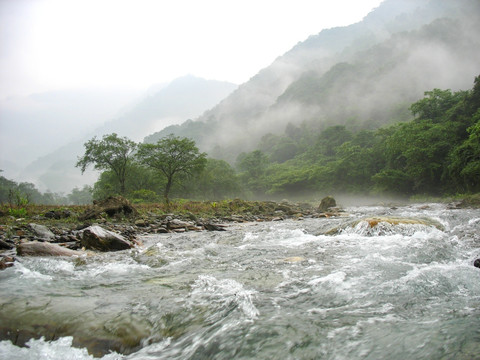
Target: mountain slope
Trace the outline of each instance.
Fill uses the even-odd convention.
[[[233,161],[240,152],[254,149],[261,137],[268,133],[282,133],[289,123],[296,125],[306,122],[316,125],[320,129],[328,125],[352,123],[361,128],[377,127],[393,121],[406,120],[408,104],[421,97],[424,91],[435,87],[457,89],[470,87],[471,79],[479,73],[478,62],[480,55],[480,3],[475,0],[461,0],[453,2],[440,0],[408,1],[386,0],[361,22],[347,27],[325,30],[299,44],[249,81],[241,86],[229,97],[195,121],[167,128],[146,138],[146,142],[153,142],[169,133],[193,137],[202,150],[207,151],[213,156]],[[398,104],[406,104],[399,110]]]

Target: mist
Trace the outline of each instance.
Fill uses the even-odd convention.
[[[408,108],[410,104],[422,98],[424,92],[435,88],[457,90],[470,88],[474,77],[479,73],[478,62],[480,55],[480,10],[477,2],[469,0],[456,3],[433,1],[407,1],[400,4],[395,1],[386,1],[361,22],[345,27],[325,30],[297,45],[260,72],[217,106],[195,120],[206,125],[209,130],[203,134],[199,132],[195,138],[201,149],[233,163],[239,153],[254,150],[263,136],[269,133],[278,135],[284,133],[287,124],[298,126],[306,123],[319,130],[331,125],[350,124],[353,130],[360,128],[374,129],[386,125],[411,119]],[[172,129],[181,134],[187,131],[188,124]],[[166,134],[162,131],[157,137]]]
[[[477,1],[465,0],[453,3],[442,1],[404,1],[386,0],[360,21],[347,26],[330,28],[308,35],[282,53],[278,53],[268,65],[254,71],[250,79],[239,86],[229,81],[207,80],[190,75],[156,85],[107,88],[91,88],[38,92],[32,95],[10,96],[0,101],[0,168],[5,170],[4,175],[18,181],[31,181],[44,190],[67,192],[76,186],[93,183],[98,175],[94,172],[82,176],[75,166],[76,159],[83,153],[83,143],[92,137],[114,132],[137,141],[153,142],[171,133],[193,138],[201,150],[216,158],[223,159],[234,165],[239,154],[257,149],[263,138],[268,134],[283,135],[288,126],[306,126],[317,132],[334,125],[347,125],[351,131],[377,128],[412,118],[408,108],[411,103],[421,98],[424,92],[436,88],[457,90],[470,88],[473,79],[478,73],[480,21]],[[248,52],[236,55],[238,59],[255,56]],[[152,81],[157,76],[151,72]]]

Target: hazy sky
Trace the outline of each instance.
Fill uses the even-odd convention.
[[[167,82],[177,77],[190,74],[209,79],[230,81],[239,84],[245,82],[299,42],[326,28],[348,25],[359,21],[382,2],[379,0],[161,0],[0,0],[0,99],[10,95],[22,95],[49,90],[93,87],[134,87],[142,90],[155,83]]]

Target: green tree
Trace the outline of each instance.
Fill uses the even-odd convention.
[[[125,188],[125,192],[124,196],[131,200],[143,198],[145,193],[145,192],[140,197],[138,191],[150,191],[156,192],[159,188],[163,187],[165,182],[163,177],[159,176],[156,172],[139,164],[134,161],[130,161],[126,169]],[[120,193],[120,187],[116,175],[112,170],[102,172],[102,173],[94,185],[93,190],[93,199],[100,199]],[[153,197],[149,196],[149,201]]]
[[[150,168],[158,170],[165,176],[166,182],[163,194],[166,203],[169,204],[169,194],[174,182],[183,176],[191,176],[202,171],[206,164],[206,153],[200,153],[193,140],[186,138],[182,138],[171,135],[158,140],[156,144],[140,144],[138,149],[137,158],[142,164]]]
[[[268,158],[261,150],[256,150],[249,153],[243,153],[238,156],[237,161],[237,167],[240,171],[240,179],[249,191],[252,191],[256,195],[262,195],[266,190],[265,180],[264,178],[267,167],[269,163]]]
[[[352,139],[352,135],[350,131],[347,130],[345,126],[341,125],[337,125],[326,128],[320,135],[318,139],[317,146],[317,151],[326,156],[334,156],[337,148],[346,142]]]
[[[0,203],[6,203],[10,201],[12,191],[17,187],[17,183],[4,177],[5,176],[0,176]]]
[[[478,121],[474,125],[467,130],[469,137],[452,151],[449,160],[449,173],[457,186],[456,190],[466,190],[470,192],[476,191],[480,191],[480,108],[473,118]]]
[[[121,138],[114,133],[108,135],[104,135],[102,140],[97,140],[96,136],[84,144],[85,150],[85,154],[81,157],[79,157],[76,166],[81,168],[82,174],[84,173],[89,164],[94,164],[94,169],[101,170],[109,170],[113,172],[120,186],[120,194],[125,195],[125,184],[128,166],[132,159],[132,155],[136,148],[137,144],[125,137]]]
[[[436,123],[441,120],[449,110],[463,98],[465,94],[464,92],[458,92],[454,93],[450,90],[433,89],[433,90],[424,92],[424,98],[412,104],[410,110],[417,119],[429,119]]]
[[[194,181],[197,185],[198,190],[204,199],[219,200],[231,197],[235,197],[240,192],[240,188],[235,170],[226,161],[208,158],[205,169]]]

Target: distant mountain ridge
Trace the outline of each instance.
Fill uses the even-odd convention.
[[[289,123],[298,126],[305,122],[320,128],[330,125],[350,123],[357,127],[372,128],[393,122],[409,120],[408,105],[422,96],[423,92],[435,87],[457,89],[470,87],[472,79],[479,73],[480,45],[480,2],[473,0],[446,1],[442,0],[386,0],[359,23],[344,27],[324,30],[300,43],[240,87],[227,98],[196,120],[169,127],[145,138],[145,142],[153,142],[169,133],[192,137],[203,151],[207,151],[211,156],[226,159],[232,163],[240,152],[253,150],[261,138],[268,133],[281,134]]]

